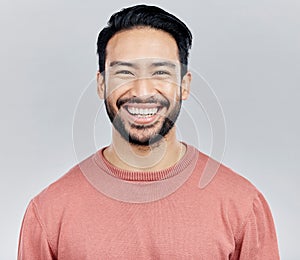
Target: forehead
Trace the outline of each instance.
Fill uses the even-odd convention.
[[[176,62],[180,61],[179,60],[178,49],[175,39],[171,35],[164,31],[145,27],[141,28],[136,28],[123,31],[116,33],[109,41],[107,45],[106,52],[106,66],[112,62],[117,61],[128,61],[140,59],[155,59],[168,60]]]

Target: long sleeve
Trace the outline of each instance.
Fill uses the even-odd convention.
[[[26,211],[23,221],[20,234],[18,252],[18,260],[54,260],[49,243],[47,239],[47,235],[44,229],[38,216],[37,210],[33,201],[31,201]]]
[[[274,224],[270,209],[267,203],[262,194],[259,193],[253,202],[252,208],[236,240],[236,251],[232,258],[230,259],[234,260],[238,259],[241,260],[262,260],[276,260],[280,259],[279,256],[278,246]]]

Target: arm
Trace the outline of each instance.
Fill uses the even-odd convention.
[[[254,200],[251,211],[250,211],[246,220],[236,239],[236,250],[234,254],[231,258],[233,260],[237,259],[242,260],[249,260],[247,259],[256,260],[276,260],[280,259],[279,254],[277,241],[275,229],[273,220],[271,212],[269,207],[267,203],[262,194],[259,193]]]
[[[26,211],[23,221],[20,234],[18,252],[18,260],[52,260],[57,259],[53,255],[49,242],[47,238],[47,234],[41,222],[35,205],[33,201],[31,201]]]

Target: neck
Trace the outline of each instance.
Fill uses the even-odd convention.
[[[167,135],[159,141],[151,145],[147,146],[141,146],[130,143],[123,139],[117,131],[113,128],[112,144],[104,150],[104,155],[107,160],[113,165],[117,167],[125,170],[134,171],[157,171],[165,169],[170,167],[177,163],[182,157],[185,153],[186,148],[184,144],[180,143],[176,138],[176,131],[174,126]]]

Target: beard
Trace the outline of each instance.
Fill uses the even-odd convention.
[[[174,107],[166,115],[162,115],[160,120],[150,125],[140,125],[130,124],[127,128],[125,121],[115,109],[112,103],[106,96],[105,99],[105,105],[108,116],[110,120],[114,127],[125,140],[130,143],[135,145],[142,146],[148,146],[159,142],[162,138],[166,136],[173,127],[177,119],[181,109],[182,100],[181,97],[181,86],[180,89],[180,97],[179,101],[175,103]],[[145,99],[138,98],[124,99],[119,99],[116,104],[119,111],[123,103],[154,103],[159,104],[163,107],[167,108],[167,112],[170,106],[170,102],[166,99],[161,97],[152,97]]]

